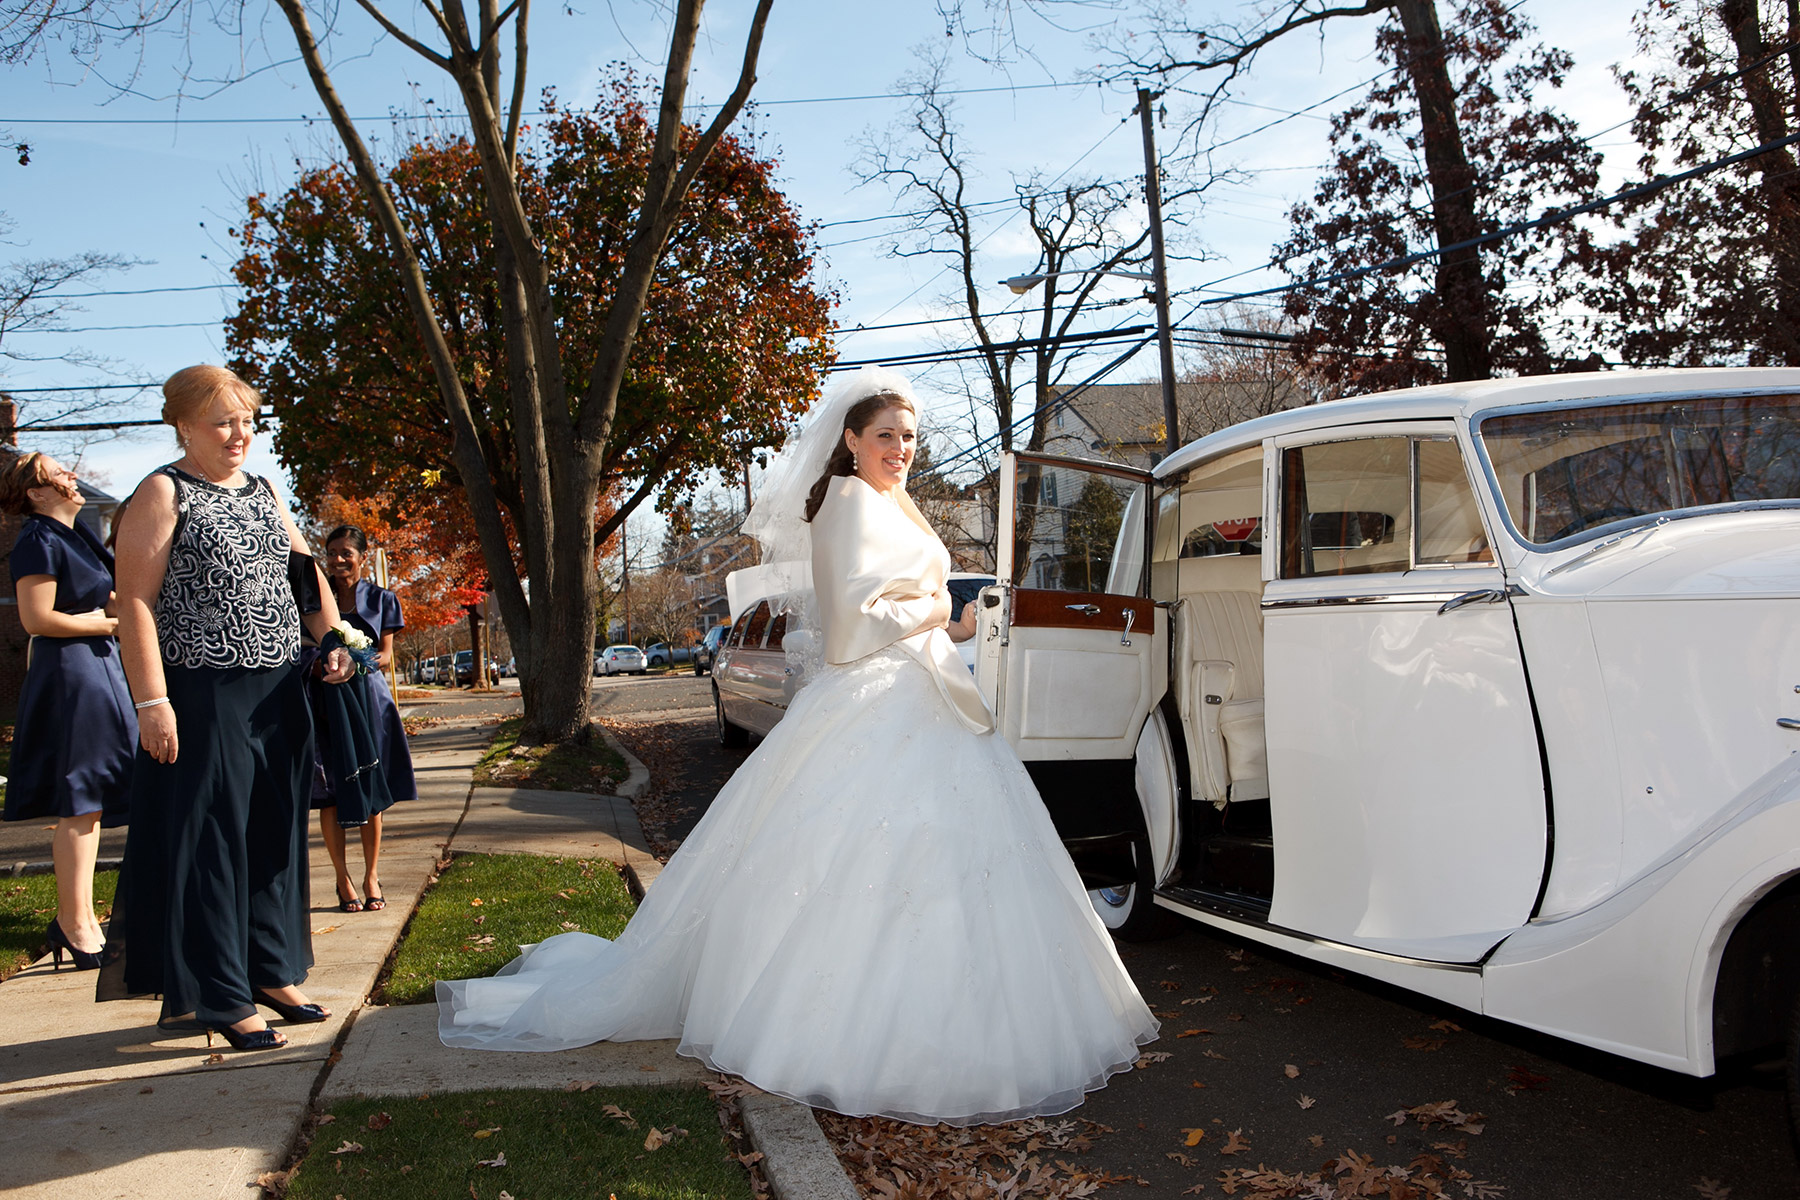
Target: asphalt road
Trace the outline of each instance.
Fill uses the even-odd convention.
[[[1493,1022],[1383,986],[1349,978],[1172,918],[1173,937],[1122,947],[1126,965],[1163,1023],[1162,1038],[1145,1050],[1168,1057],[1116,1078],[1071,1115],[1108,1126],[1079,1165],[1148,1181],[1122,1194],[1222,1196],[1220,1172],[1266,1168],[1334,1177],[1326,1162],[1364,1156],[1364,1169],[1436,1170],[1449,1195],[1531,1200],[1757,1200],[1800,1196],[1800,1169],[1789,1141],[1779,1076],[1743,1067],[1714,1080],[1690,1080]],[[722,750],[713,731],[709,681],[686,676],[617,681],[596,695],[596,715],[619,731],[659,779],[650,807],[680,835],[697,819],[747,752]],[[1429,1104],[1461,1127],[1392,1115]],[[1239,1181],[1237,1196],[1258,1194]]]

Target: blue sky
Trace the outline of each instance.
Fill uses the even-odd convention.
[[[249,79],[204,98],[174,99],[179,43],[153,38],[129,96],[56,53],[0,73],[0,130],[32,145],[30,167],[0,161],[0,207],[16,224],[4,260],[108,250],[147,261],[99,283],[101,290],[193,289],[87,298],[66,323],[87,333],[20,336],[15,344],[40,354],[76,344],[118,360],[121,379],[157,381],[190,362],[220,360],[234,246],[229,234],[248,190],[281,190],[298,168],[332,156],[336,145],[302,69],[290,61],[285,25],[272,5],[256,36],[240,41],[206,29],[191,43],[197,74],[225,75],[238,63],[257,69]],[[1006,197],[1015,171],[1118,179],[1142,173],[1141,142],[1126,91],[1096,87],[1084,73],[1100,61],[1094,35],[1130,12],[1100,4],[1057,7],[1058,29],[1025,13],[1017,33],[1033,52],[999,68],[961,52],[929,0],[883,4],[776,0],[760,68],[754,122],[802,214],[821,223],[823,274],[844,297],[838,320],[845,329],[943,316],[950,278],[929,260],[890,258],[884,237],[901,206],[882,185],[859,185],[853,169],[861,140],[905,117],[909,99],[888,95],[915,65],[914,48],[951,45],[950,87],[991,90],[956,98],[982,200]],[[1347,21],[1266,57],[1222,116],[1221,137],[1257,131],[1227,152],[1246,179],[1208,191],[1204,209],[1190,213],[1184,248],[1211,256],[1171,268],[1176,290],[1235,275],[1228,289],[1281,283],[1276,272],[1252,273],[1286,234],[1286,210],[1309,193],[1325,155],[1326,117],[1345,102],[1319,103],[1375,74],[1369,20]],[[573,13],[543,5],[533,18],[530,94],[552,85],[566,104],[593,100],[610,63],[624,61],[655,77],[666,36],[664,6],[639,0],[577,3]],[[1612,0],[1577,6],[1525,0],[1542,38],[1572,51],[1578,65],[1560,104],[1592,132],[1621,121],[1626,113],[1607,68],[1631,55],[1630,3]],[[448,82],[346,5],[330,47],[336,82],[354,113],[372,117],[455,105]],[[690,96],[716,100],[730,90],[749,2],[712,0]],[[172,453],[166,429],[88,447],[83,464],[120,493]],[[983,232],[984,278],[996,280],[1031,267],[1021,223],[1000,213]],[[839,342],[845,359],[916,353],[940,346],[928,326],[856,333]],[[98,377],[60,365],[3,364],[0,388],[90,383]],[[1598,139],[1617,179],[1633,158],[1622,130]],[[946,374],[921,381],[928,401],[955,408],[954,378]],[[102,60],[103,74],[121,79],[135,59],[124,51]],[[1146,353],[1114,379],[1151,378],[1156,360]],[[395,130],[382,119],[363,122],[364,135],[391,145]],[[154,417],[161,399],[145,392],[129,416]],[[264,439],[251,468],[280,475]],[[1239,11],[1195,2],[1193,13]],[[1132,296],[1137,285],[1117,283],[1115,295]],[[996,283],[989,304],[1010,299]]]

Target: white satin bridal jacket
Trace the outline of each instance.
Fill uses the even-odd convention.
[[[990,712],[944,627],[914,633],[932,614],[950,568],[949,554],[939,539],[919,527],[899,507],[856,476],[835,477],[811,526],[812,577],[823,635],[823,652],[826,662],[842,666],[891,646],[907,653],[934,676],[937,687],[959,722],[975,733],[985,733],[993,729]]]

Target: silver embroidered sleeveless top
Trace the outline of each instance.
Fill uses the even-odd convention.
[[[300,621],[286,573],[291,540],[270,486],[262,478],[247,474],[245,485],[234,489],[215,485],[168,466],[161,469],[174,483],[178,515],[165,573],[154,611],[163,661],[167,664],[190,668],[274,668],[294,661],[298,656]]]

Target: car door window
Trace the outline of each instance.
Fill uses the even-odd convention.
[[[1287,448],[1282,454],[1280,579],[1401,572],[1419,568],[1494,561],[1458,443],[1451,437],[1389,436],[1360,438]]]
[[[770,621],[770,607],[767,601],[761,601],[744,624],[743,636],[740,644],[750,648],[760,648]]]
[[[777,650],[782,648],[788,621],[788,614],[784,612],[774,617],[769,625],[764,645],[764,649]]]
[[[1019,468],[1013,563],[1013,579],[1022,587],[1040,590],[1135,595],[1140,593],[1141,558],[1131,563],[1113,561],[1121,542],[1121,529],[1128,520],[1143,523],[1142,486],[1137,480],[1064,465],[1021,460]]]

